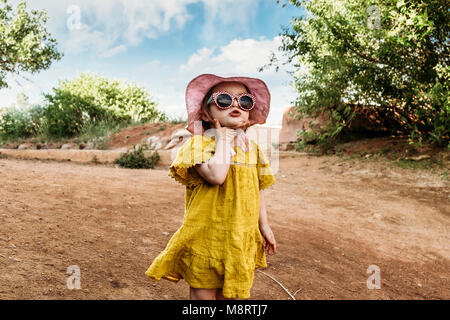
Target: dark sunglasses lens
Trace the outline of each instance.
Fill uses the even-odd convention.
[[[242,107],[246,109],[250,109],[252,108],[254,103],[252,98],[249,96],[242,96],[240,99],[240,103]]]
[[[219,94],[217,98],[217,102],[220,107],[225,108],[229,107],[232,103],[232,100],[230,96],[226,94]]]

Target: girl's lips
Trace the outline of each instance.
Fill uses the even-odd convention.
[[[228,115],[235,117],[239,117],[241,114],[241,112],[237,110],[235,110],[229,113],[231,114]]]

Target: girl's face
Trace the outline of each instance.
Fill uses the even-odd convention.
[[[211,101],[209,108],[211,116],[219,121],[222,127],[228,127],[236,129],[241,127],[248,121],[249,117],[249,111],[245,111],[240,108],[235,98],[231,107],[225,110],[218,108],[214,101]],[[227,82],[219,84],[213,89],[213,93],[221,91],[225,91],[230,93],[236,95],[244,93],[248,93],[245,86],[240,83]],[[202,119],[209,122],[209,119],[204,115],[202,115]]]

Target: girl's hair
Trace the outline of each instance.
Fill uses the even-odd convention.
[[[204,112],[205,114],[209,114],[212,119],[212,117],[210,113],[210,108],[207,104],[208,99],[209,99],[213,92],[215,87],[224,82],[220,82],[222,83],[217,84],[211,88],[208,92],[204,97],[202,101],[201,108],[203,113]],[[202,124],[205,131],[211,128],[212,126],[213,125],[209,122],[205,121],[202,119]],[[241,84],[246,88],[247,93],[251,93],[247,86],[245,84],[238,82]]]

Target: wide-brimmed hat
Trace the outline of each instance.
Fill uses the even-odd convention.
[[[256,78],[242,77],[229,77],[225,78],[211,74],[203,74],[191,80],[186,89],[186,104],[188,116],[188,122],[185,128],[194,135],[194,121],[202,121],[201,116],[201,112],[202,102],[205,96],[211,88],[220,83],[225,82],[239,82],[245,85],[249,89],[250,93],[256,97],[256,101],[254,109],[250,110],[249,119],[250,125],[261,124],[265,124],[270,108],[270,93],[268,88],[264,81]],[[204,133],[204,129],[202,126],[202,134]]]

